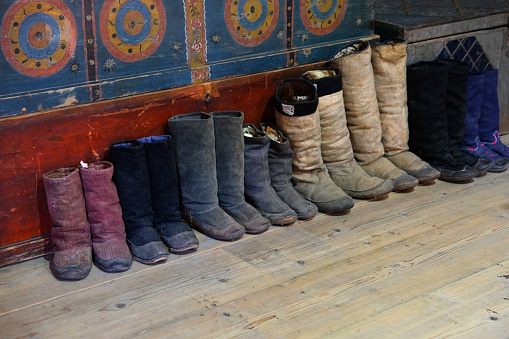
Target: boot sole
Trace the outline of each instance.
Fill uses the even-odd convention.
[[[166,262],[168,258],[167,256],[149,260],[139,258],[133,255],[133,260],[134,260],[143,264],[150,265],[154,265]]]

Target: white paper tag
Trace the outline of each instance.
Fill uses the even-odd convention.
[[[289,105],[283,104],[282,105],[283,112],[284,112],[289,115],[292,116],[294,115],[294,111],[295,109],[293,105]]]
[[[88,164],[82,161],[80,161],[81,166],[84,168],[88,168]]]

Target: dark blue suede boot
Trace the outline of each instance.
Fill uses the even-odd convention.
[[[313,218],[318,211],[317,206],[311,202],[307,200],[294,189],[291,180],[293,176],[292,169],[293,151],[289,141],[272,123],[261,123],[261,130],[271,139],[268,154],[268,161],[271,184],[280,199],[295,211],[299,220],[308,220]]]
[[[168,250],[161,240],[156,230],[153,225],[153,215],[148,168],[145,149],[143,144],[136,140],[127,140],[111,144],[109,148],[109,160],[114,166],[113,180],[116,184],[126,230],[127,242],[135,260],[145,264],[154,264],[166,261],[169,254]]]
[[[499,131],[499,114],[500,114],[497,89],[498,85],[498,70],[494,69],[485,72],[484,86],[483,91],[483,102],[481,114],[478,124],[479,126],[479,136],[482,143],[483,143],[494,152],[504,157],[509,158],[509,147],[503,144],[500,139],[498,129]]]
[[[287,226],[292,224],[297,220],[297,216],[296,212],[280,199],[271,184],[271,179],[269,171],[268,154],[271,139],[252,124],[243,124],[245,149],[244,151],[245,173],[244,179],[246,200],[258,209],[263,216],[270,220],[273,225]]]
[[[242,130],[242,125],[244,117],[243,113],[238,111],[233,111],[229,112],[212,112],[214,127],[217,177],[219,206],[224,210],[246,229],[246,233],[255,234],[259,234],[267,231],[271,224],[269,220],[262,216],[258,210],[245,201],[244,192],[244,140]]]
[[[241,238],[245,232],[244,227],[237,222],[219,206],[216,161],[214,129],[213,116],[200,112],[172,116],[168,121],[168,126],[174,141],[181,192],[182,216],[192,227],[212,238],[227,241],[233,241]]]
[[[483,104],[484,92],[484,87],[485,73],[470,73],[468,77],[466,96],[467,100],[467,106],[465,120],[465,131],[463,139],[462,148],[463,152],[470,154],[476,157],[490,161],[494,163],[492,167],[487,171],[496,173],[505,171],[509,166],[509,159],[503,157],[495,153],[479,140],[479,128],[478,124],[481,114]]]
[[[154,225],[160,237],[172,253],[179,254],[194,252],[198,247],[199,242],[190,226],[181,220],[178,178],[175,161],[173,141],[169,135],[162,135],[142,138],[138,140],[144,144],[146,152],[149,173],[152,207],[154,214]]]
[[[486,175],[487,171],[492,167],[493,163],[488,160],[482,159],[471,154],[463,152],[461,148],[465,132],[465,118],[467,110],[467,95],[468,73],[468,64],[466,63],[451,59],[440,59],[436,62],[446,66],[448,74],[447,86],[446,109],[447,117],[448,139],[448,147],[451,154],[458,162],[470,166],[479,172],[478,177]]]

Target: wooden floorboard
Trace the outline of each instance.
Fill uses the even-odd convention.
[[[347,216],[334,216],[319,214],[312,220],[284,228],[272,227],[267,233],[246,237],[234,243],[219,242],[203,236],[198,253],[185,256],[172,256],[167,263],[155,267],[135,263],[129,272],[108,275],[94,267],[86,279],[76,282],[59,282],[50,275],[47,258],[39,258],[0,269],[0,338],[169,338],[457,338],[509,338],[509,173],[489,174],[468,184],[459,185],[437,181],[435,185],[415,188],[414,192],[403,194],[391,193],[386,200],[373,202],[359,201]]]

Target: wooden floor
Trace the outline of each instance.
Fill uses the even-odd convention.
[[[58,282],[50,273],[47,259],[41,258],[0,269],[0,338],[262,338],[509,338],[509,176],[509,172],[489,175],[464,185],[439,182],[432,186],[418,187],[411,193],[391,193],[386,200],[373,202],[359,201],[347,216],[332,216],[320,214],[311,221],[298,223],[288,228],[273,227],[266,233],[256,236],[247,236],[233,243],[220,242],[201,236],[199,252],[185,256],[172,256],[167,263],[155,267],[134,263],[130,270],[121,274],[107,274],[94,267],[86,279],[76,282]]]

